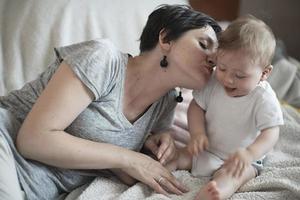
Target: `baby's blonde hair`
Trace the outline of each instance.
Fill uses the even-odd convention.
[[[274,54],[276,45],[276,41],[273,33],[269,26],[268,26],[262,21],[251,15],[245,15],[247,16],[240,17],[235,20],[223,31],[218,35],[219,45],[219,49],[224,50],[243,50],[251,57],[254,62],[257,62],[264,67],[270,65]]]

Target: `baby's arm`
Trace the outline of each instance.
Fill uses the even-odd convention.
[[[253,161],[256,160],[260,159],[261,157],[267,153],[272,150],[278,140],[279,136],[279,127],[277,126],[269,128],[268,128],[261,131],[261,133],[251,145],[247,147],[247,149],[250,153],[252,155]]]
[[[226,168],[227,172],[233,175],[234,176],[240,176],[245,168],[249,165],[256,160],[260,159],[264,155],[269,152],[273,148],[277,141],[279,136],[279,128],[280,127],[276,126],[275,127],[267,128],[261,131],[261,134],[256,138],[254,142],[245,149],[239,149],[225,161],[223,166]]]
[[[208,139],[206,134],[205,125],[205,111],[198,105],[194,99],[193,99],[190,104],[188,110],[188,128],[191,135],[191,139],[189,143],[187,148],[189,152],[193,154],[197,154],[208,148]]]

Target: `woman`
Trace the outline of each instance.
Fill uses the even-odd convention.
[[[215,21],[209,17],[184,6],[172,6],[166,5],[158,8],[150,15],[141,37],[140,50],[140,56],[132,57],[119,51],[107,40],[95,40],[56,49],[57,59],[51,66],[34,81],[27,84],[20,90],[11,92],[8,96],[0,98],[0,115],[1,119],[0,130],[0,199],[21,199],[21,188],[25,192],[27,199],[56,199],[63,193],[69,192],[78,186],[91,182],[95,176],[109,175],[107,169],[111,169],[118,174],[124,173],[148,185],[157,192],[164,194],[170,193],[181,194],[187,190],[161,164],[174,155],[173,141],[168,134],[176,104],[174,88],[178,86],[193,89],[198,89],[204,86],[210,76],[213,63],[210,57],[217,45],[216,33],[221,30]],[[153,152],[159,161],[139,152],[149,134],[152,133],[145,144],[145,148]]]

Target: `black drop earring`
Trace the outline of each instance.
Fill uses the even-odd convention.
[[[166,68],[168,66],[168,62],[166,58],[167,58],[167,56],[163,56],[163,58],[160,62],[160,66],[163,68]]]
[[[181,103],[183,100],[181,89],[180,90],[178,96],[175,98],[176,102]]]

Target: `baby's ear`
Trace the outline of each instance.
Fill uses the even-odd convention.
[[[273,68],[273,66],[271,65],[269,65],[265,67],[262,73],[261,79],[259,80],[264,81],[270,76],[268,75],[270,75]]]

